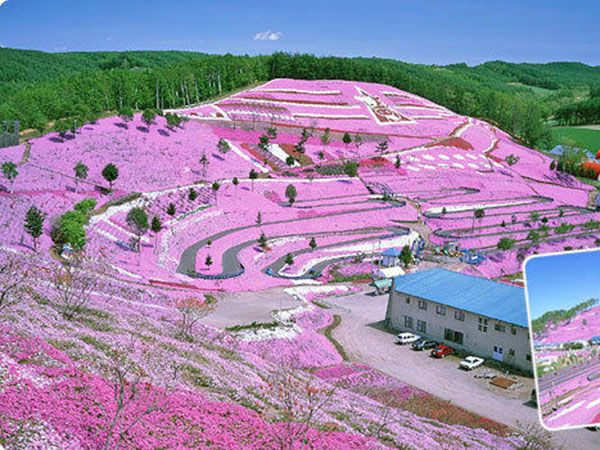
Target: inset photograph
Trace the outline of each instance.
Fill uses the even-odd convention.
[[[539,414],[542,425],[551,430],[587,427],[597,427],[600,423],[600,304],[598,298],[600,294],[600,250],[562,253],[531,257],[525,264],[525,273],[535,368]]]

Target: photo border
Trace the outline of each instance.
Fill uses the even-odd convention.
[[[522,269],[525,291],[525,297],[528,320],[528,324],[530,339],[530,343],[533,367],[533,371],[536,393],[536,398],[538,419],[542,428],[552,433],[556,432],[573,430],[586,429],[590,427],[600,427],[600,423],[596,424],[595,423],[557,428],[550,428],[543,421],[542,416],[538,378],[536,367],[536,356],[534,346],[533,332],[531,324],[532,320],[527,279],[527,272],[526,267],[529,262],[534,259],[571,254],[600,252],[600,247],[592,248],[554,252],[541,254],[528,255],[522,263]]]

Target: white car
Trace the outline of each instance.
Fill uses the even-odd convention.
[[[411,333],[405,332],[397,335],[395,341],[396,344],[401,344],[401,345],[414,343],[415,342],[420,339],[420,336]]]
[[[467,357],[463,359],[460,363],[460,367],[466,370],[472,370],[480,366],[484,363],[485,359],[474,356],[467,356]]]

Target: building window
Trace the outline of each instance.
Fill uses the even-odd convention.
[[[404,324],[405,328],[412,329],[413,329],[414,325],[413,322],[413,318],[409,316],[404,316]]]
[[[505,333],[506,332],[506,328],[503,324],[496,322],[494,326],[495,330],[499,332]]]
[[[458,344],[461,345],[463,344],[463,333],[459,332],[449,329],[446,328],[444,332],[444,339]]]
[[[405,303],[408,304],[410,304],[410,297],[406,297],[405,299]]]
[[[426,322],[421,320],[417,320],[417,331],[419,332],[426,333]]]
[[[509,355],[511,356],[515,356],[515,352],[514,349],[509,349]]]
[[[529,354],[526,355],[526,360],[529,361],[531,361],[531,355]]]
[[[427,310],[427,302],[423,300],[419,300],[418,307],[423,310]]]
[[[487,328],[488,323],[488,319],[487,318],[479,317],[478,328],[479,331],[483,332],[487,332],[488,326]]]
[[[515,335],[517,334],[517,330],[516,327],[512,326],[511,327],[511,332],[514,336]]]
[[[437,314],[445,316],[446,314],[446,308],[447,307],[438,305],[436,308],[436,312]]]
[[[503,354],[503,348],[498,346],[494,346],[494,353]]]
[[[455,313],[454,315],[456,320],[463,321],[465,320],[465,315],[463,311],[455,311]]]

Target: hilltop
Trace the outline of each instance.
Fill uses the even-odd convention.
[[[558,109],[588,98],[593,89],[600,81],[599,68],[578,63],[518,64],[495,61],[472,67],[461,64],[442,66],[428,66],[378,58],[315,57],[311,55],[292,55],[281,53],[265,56],[208,55],[190,52],[100,52],[48,53],[26,50],[0,49],[0,119],[20,119],[25,128],[34,128],[46,131],[48,123],[61,118],[73,117],[81,121],[93,119],[126,106],[141,109],[150,107],[173,108],[201,101],[274,78],[323,79],[340,79],[384,83],[427,98],[456,112],[489,120],[531,145],[547,145],[550,138],[542,122],[552,118]]]

